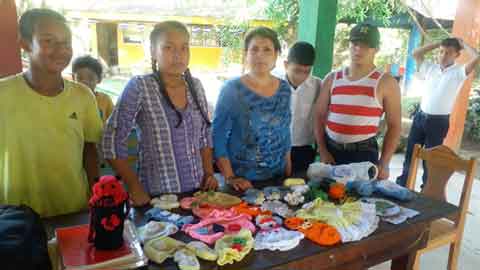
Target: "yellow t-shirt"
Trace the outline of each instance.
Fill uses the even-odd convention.
[[[85,142],[98,143],[102,132],[102,124],[95,99],[91,91],[85,87],[70,81],[64,80],[64,90],[55,97],[42,96],[29,87],[22,75],[20,74],[0,80],[0,204],[25,204],[30,206],[42,216],[50,216],[64,214],[78,211],[87,207],[88,182],[83,165],[83,152]]]
[[[111,114],[113,110],[113,103],[110,97],[107,95],[103,93],[99,92],[95,92],[95,95],[98,107],[100,114],[101,119],[102,117],[103,123],[107,123],[106,122],[108,118]]]

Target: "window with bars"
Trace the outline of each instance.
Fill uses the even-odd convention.
[[[194,25],[189,25],[191,35],[190,46],[207,47],[219,47],[218,37],[217,32],[214,26],[212,25],[200,25],[192,24]]]

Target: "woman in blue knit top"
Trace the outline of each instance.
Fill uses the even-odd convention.
[[[248,72],[242,76],[228,81],[222,87],[214,114],[213,127],[214,153],[220,169],[227,183],[237,190],[246,190],[252,186],[251,182],[272,179],[278,179],[290,175],[291,171],[290,151],[291,143],[289,128],[291,119],[290,104],[290,88],[287,82],[272,76],[270,72],[273,68],[280,52],[280,44],[274,31],[265,27],[259,27],[252,30],[246,35],[244,43],[245,62]]]

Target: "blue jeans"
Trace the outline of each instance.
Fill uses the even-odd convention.
[[[407,148],[403,165],[402,174],[398,177],[396,181],[398,185],[406,186],[406,182],[409,172],[413,149],[415,144],[419,144],[427,148],[431,148],[442,144],[444,139],[448,132],[449,126],[449,115],[430,115],[419,110],[415,115],[408,138]],[[422,177],[423,185],[426,183],[428,175],[426,164],[423,162],[424,173]]]

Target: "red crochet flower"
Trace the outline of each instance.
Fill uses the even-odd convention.
[[[121,221],[120,220],[117,215],[113,214],[110,217],[106,218],[107,217],[102,218],[101,223],[104,228],[108,231],[112,231],[116,229],[115,228],[119,226]]]
[[[90,205],[105,206],[115,206],[120,204],[128,199],[128,194],[125,190],[121,183],[115,176],[108,175],[106,176],[102,176],[98,182],[93,186],[93,194],[89,201]]]
[[[241,244],[235,243],[236,244],[232,244],[231,247],[231,248],[236,250],[240,252],[243,250],[243,246]]]

